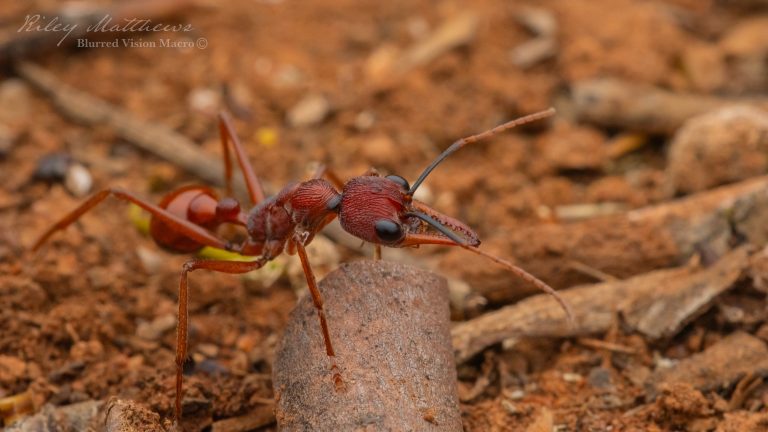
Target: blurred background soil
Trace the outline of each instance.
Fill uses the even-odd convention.
[[[451,142],[515,117],[556,105],[558,116],[462,150],[433,173],[422,190],[424,201],[474,227],[490,250],[511,258],[518,256],[507,240],[522,228],[618,214],[766,173],[765,111],[731,146],[670,150],[674,133],[584,120],[573,102],[573,89],[586,80],[610,77],[629,83],[718,98],[765,98],[768,90],[768,11],[761,1],[663,0],[432,1],[198,1],[182,4],[165,22],[191,24],[194,31],[120,34],[142,43],[170,39],[206,44],[189,47],[54,48],[28,57],[65,84],[116,106],[149,123],[160,124],[187,137],[214,160],[221,154],[216,115],[221,109],[231,112],[256,172],[275,190],[312,172],[314,162],[326,163],[346,179],[372,168],[412,179]],[[127,205],[111,201],[95,209],[32,256],[26,251],[36,237],[91,191],[115,185],[157,202],[169,190],[201,179],[125,140],[109,125],[86,127],[66,117],[7,64],[0,83],[0,398],[30,391],[35,408],[116,397],[138,400],[165,419],[172,415],[176,301],[179,270],[188,257],[164,253],[132,223]],[[571,338],[519,340],[514,346],[495,345],[458,367],[464,430],[723,430],[767,430],[768,385],[762,379],[737,403],[731,403],[737,383],[704,390],[680,384],[655,398],[648,396],[642,380],[659,366],[691,357],[739,329],[768,341],[765,294],[747,277],[729,294],[731,309],[712,307],[673,336],[655,340],[617,328],[589,339],[628,348],[621,352]],[[186,378],[187,399],[196,402],[202,427],[268,406],[273,396],[270,375],[275,344],[298,297],[306,288],[294,261],[283,259],[265,271],[243,277],[196,271],[191,278],[190,374]],[[490,266],[457,250],[427,247],[409,252],[490,299],[452,314],[464,320],[514,301],[484,286]],[[0,41],[15,41],[27,14],[56,15],[66,4],[40,0],[2,3]],[[370,248],[322,240],[316,268],[321,275],[343,262],[370,255]],[[602,279],[590,269],[543,275],[528,269],[561,288]],[[61,180],[73,163],[86,169],[93,185]],[[622,278],[671,264],[651,261],[608,275]],[[531,250],[546,250],[552,239],[536,236],[516,241]],[[715,151],[745,143],[752,147],[722,156]],[[738,124],[720,132],[727,139],[740,131]],[[695,164],[714,153],[712,166]],[[729,172],[724,165],[735,160],[742,164]],[[620,255],[631,250],[605,250],[605,255]],[[109,2],[87,2],[109,8]]]

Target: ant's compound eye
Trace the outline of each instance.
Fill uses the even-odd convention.
[[[407,191],[411,188],[407,180],[400,176],[396,175],[390,175],[386,176],[386,178],[394,182],[400,186],[403,190]]]
[[[390,243],[396,242],[402,238],[402,230],[401,226],[397,223],[393,221],[386,219],[382,219],[375,222],[375,230],[378,238],[385,242]]]

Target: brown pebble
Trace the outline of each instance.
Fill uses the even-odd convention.
[[[671,192],[688,193],[700,191],[719,185],[737,181],[768,172],[768,113],[756,108],[744,106],[734,106],[721,109],[695,117],[687,121],[675,136],[669,148],[667,171],[668,181]]]
[[[302,99],[288,111],[287,118],[289,125],[296,128],[312,126],[322,122],[331,110],[330,102],[323,95],[317,94],[309,94]]]
[[[106,432],[166,432],[160,422],[160,416],[142,404],[131,400],[115,399],[111,399],[106,403],[104,424]]]
[[[170,330],[176,326],[176,317],[172,314],[168,314],[159,317],[149,323],[145,322],[140,323],[137,327],[136,335],[147,340],[157,340],[166,332]]]
[[[401,149],[396,145],[392,138],[384,134],[375,134],[363,140],[361,152],[362,156],[375,167],[384,167],[396,164],[399,159]]]

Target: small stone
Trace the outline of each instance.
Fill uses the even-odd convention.
[[[516,390],[509,391],[505,391],[505,395],[508,399],[513,400],[520,400],[524,398],[526,394],[524,390],[522,389],[514,389]]]
[[[151,322],[143,322],[138,325],[136,333],[140,338],[147,340],[158,340],[163,334],[176,326],[176,317],[172,314],[167,314],[157,318]]]
[[[166,430],[161,424],[160,415],[152,411],[147,406],[135,401],[112,398],[106,402],[105,414],[103,422],[106,431],[126,431],[141,430],[147,432],[161,432]],[[198,413],[187,406],[187,402],[191,402],[191,398],[184,398],[184,408],[187,415],[186,421],[189,422],[189,418]],[[189,412],[194,413],[191,415],[187,414]]]
[[[33,176],[35,180],[47,182],[59,182],[63,180],[67,174],[69,166],[72,162],[71,156],[65,153],[59,152],[49,154],[38,160]]]
[[[203,355],[208,358],[213,358],[217,356],[220,348],[216,345],[207,343],[202,343],[197,346],[197,351]]]
[[[521,414],[521,412],[518,406],[512,402],[506,399],[502,399],[501,404],[504,409],[508,414],[513,415],[517,415]]]
[[[654,364],[657,369],[668,369],[673,367],[677,364],[676,360],[661,356],[657,351],[654,355]]]
[[[514,65],[524,69],[532,67],[541,62],[554,57],[557,53],[557,43],[554,38],[546,37],[541,37],[532,39],[521,44],[512,49],[510,56],[511,60]]]
[[[188,103],[191,110],[200,112],[205,114],[214,115],[220,110],[221,104],[221,93],[215,90],[208,88],[196,88],[191,91],[188,96]]]
[[[564,381],[571,383],[579,383],[583,381],[584,379],[582,375],[576,373],[572,373],[566,372],[568,373],[563,373],[562,377]]]
[[[667,170],[667,179],[670,192],[683,193],[692,193],[720,185],[741,180],[768,172],[768,112],[748,106],[731,106],[695,117],[685,122],[675,136],[669,148]]]
[[[67,190],[74,196],[79,198],[85,196],[91,191],[93,184],[93,180],[89,170],[80,164],[74,163],[69,166],[66,172],[64,183]]]
[[[372,112],[365,110],[357,114],[355,118],[354,123],[355,128],[359,131],[366,131],[370,129],[374,125],[375,121],[375,116]]]
[[[322,94],[311,94],[306,96],[289,110],[287,118],[289,124],[293,127],[298,128],[312,126],[318,124],[324,120],[329,113],[331,108],[330,102]]]
[[[137,246],[136,253],[142,266],[147,273],[154,274],[158,273],[164,265],[164,260],[162,256],[157,252],[153,249],[148,248],[143,246]]]
[[[557,33],[558,27],[557,21],[554,15],[551,11],[544,8],[532,7],[524,7],[517,13],[515,17],[519,23],[525,27],[529,31],[538,36],[553,36]]]
[[[305,81],[305,76],[299,68],[293,65],[283,65],[278,67],[272,79],[274,85],[278,87],[295,87]]]
[[[420,201],[429,205],[433,205],[435,202],[435,196],[431,188],[427,185],[422,183],[414,193],[414,199]],[[436,207],[444,209],[445,208],[453,208],[449,206],[455,205],[456,201],[455,193],[448,191],[440,194],[438,200],[441,204],[435,204]],[[444,206],[441,205],[448,201],[448,205]]]
[[[594,367],[589,373],[587,380],[590,385],[595,388],[601,390],[612,390],[614,387],[611,375],[609,370],[605,368],[601,367]]]

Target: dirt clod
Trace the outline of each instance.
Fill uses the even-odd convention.
[[[316,312],[309,298],[304,298],[293,313],[277,351],[273,380],[278,393],[277,418],[280,430],[348,430],[371,427],[376,430],[431,430],[450,431],[461,430],[456,382],[448,326],[448,294],[445,282],[434,274],[386,261],[362,261],[351,264],[344,264],[320,283],[341,379],[345,382],[343,391],[334,390],[330,363],[323,344]]]

